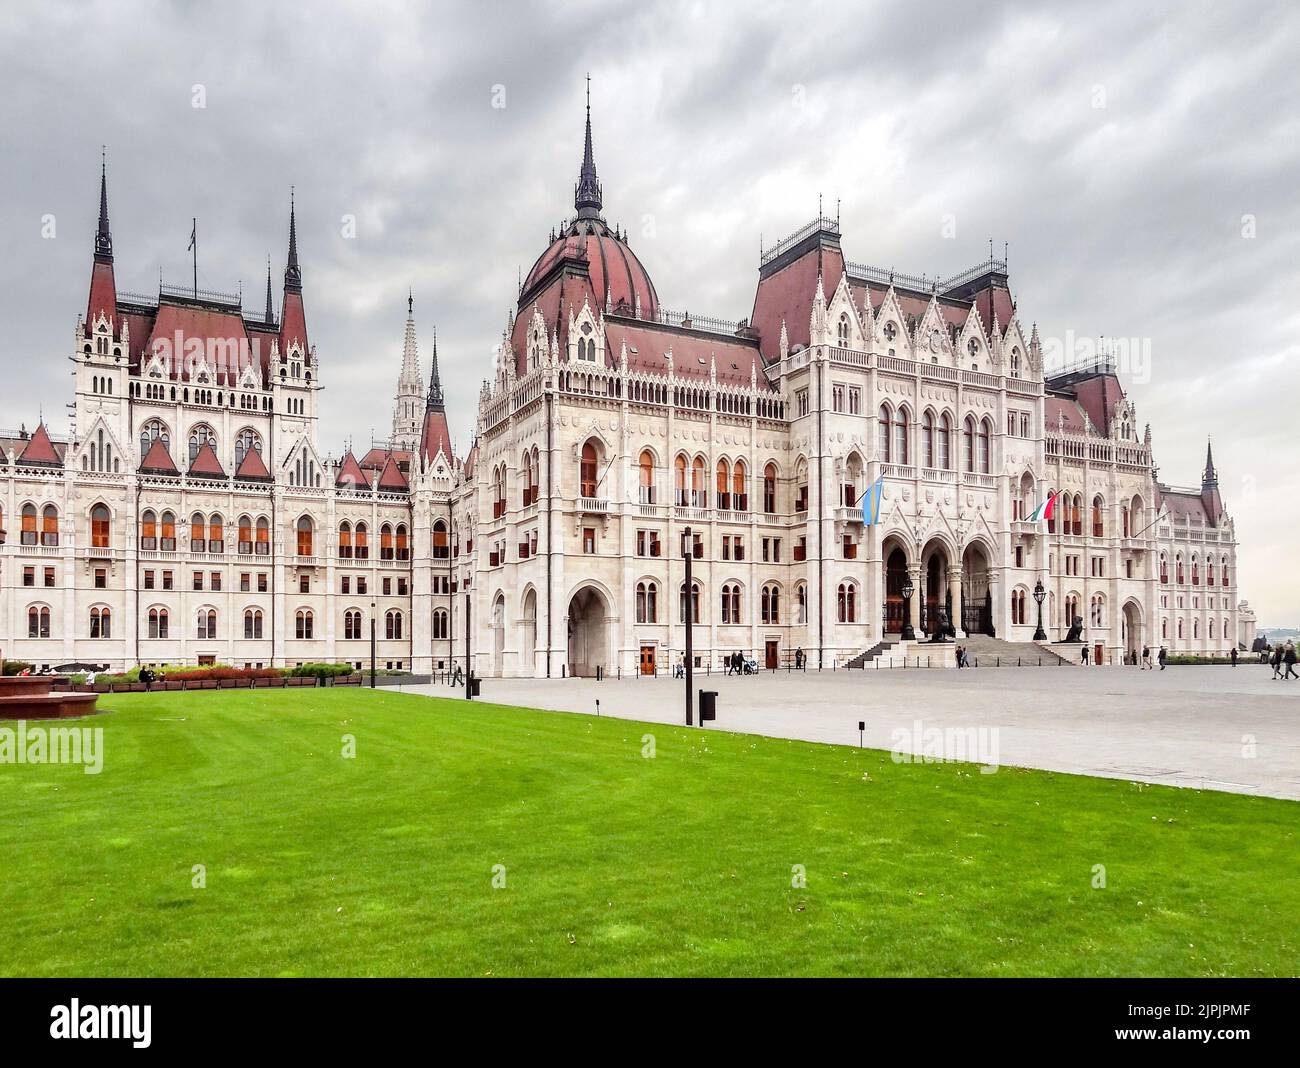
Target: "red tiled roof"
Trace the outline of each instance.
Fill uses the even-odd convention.
[[[421,453],[426,464],[431,464],[440,450],[449,464],[454,464],[454,459],[446,413],[435,408],[428,408],[425,415],[421,438]]]
[[[1049,433],[1058,427],[1060,417],[1064,415],[1064,425],[1066,430],[1073,433],[1085,433],[1088,428],[1088,417],[1075,399],[1048,393],[1045,398],[1045,428]]]
[[[235,472],[235,478],[254,480],[270,480],[271,476],[259,450],[250,447]]]
[[[1207,515],[1204,502],[1200,494],[1185,493],[1162,488],[1159,501],[1166,506],[1171,517],[1182,520],[1189,519],[1205,522],[1212,525],[1213,519]]]
[[[389,458],[396,458],[398,462],[408,464],[412,457],[410,452],[403,450],[390,450],[377,447],[373,447],[365,454],[359,462],[361,468],[376,471],[382,470]]]
[[[1072,387],[1074,393],[1096,427],[1105,432],[1109,428],[1116,406],[1125,399],[1124,389],[1114,374],[1100,374],[1079,380]]]
[[[19,456],[18,464],[36,464],[58,466],[62,463],[60,456],[50,439],[43,421],[37,428]]]
[[[391,453],[388,458],[379,479],[378,488],[382,490],[397,492],[404,492],[409,490],[409,484],[398,465],[395,453]]]
[[[117,314],[117,302],[113,267],[111,262],[94,262],[92,272],[86,321],[88,330],[98,316],[102,314],[114,321],[115,330],[120,337],[120,318]]]
[[[267,355],[264,342],[259,338],[256,347],[249,336],[242,316],[236,312],[188,305],[162,304],[153,321],[146,351],[151,356],[160,350],[171,357],[169,369],[172,379],[189,382],[189,359],[185,350],[194,342],[201,343],[215,377],[214,385],[233,386],[249,364],[254,363],[261,367]]]
[[[821,272],[823,291],[829,302],[845,270],[842,252],[837,248],[813,246],[808,252],[766,277],[760,277],[750,323],[758,333],[763,357],[769,364],[780,358],[781,325],[784,319],[790,347],[809,344],[811,312],[817,287],[819,264]]]
[[[226,476],[211,442],[205,442],[198,451],[188,473],[193,476],[216,478],[225,478]]]
[[[295,340],[300,342],[304,352],[310,352],[305,321],[305,312],[301,292],[286,290],[284,294],[280,338],[280,350],[282,354],[288,352],[289,347]]]
[[[336,480],[336,486],[346,486],[358,489],[369,489],[371,484],[369,479],[350,450],[345,455],[340,465]]]
[[[141,461],[140,470],[160,473],[175,474],[179,473],[177,468],[161,438],[155,438]]]
[[[612,317],[606,320],[606,359],[613,367],[618,365],[623,344],[627,345],[629,371],[666,374],[668,369],[666,354],[671,348],[675,375],[708,379],[712,362],[716,361],[717,380],[720,384],[749,387],[753,371],[760,387],[767,387],[768,383],[757,344],[753,340],[678,330],[636,320],[625,320]]]

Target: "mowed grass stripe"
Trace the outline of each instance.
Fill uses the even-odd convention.
[[[895,764],[882,752],[386,693],[324,690],[127,695],[100,699],[112,713],[81,722],[105,730],[105,772],[90,777],[77,768],[0,765],[0,908],[0,972],[7,975],[618,975],[622,974],[1291,975],[1300,970],[1295,918],[1300,912],[1295,806],[1292,802],[1009,769],[986,776],[970,765]],[[193,864],[206,865],[207,889],[190,888]],[[1107,889],[1092,889],[1094,864],[1106,865]],[[357,758],[341,758],[343,735],[356,736]],[[495,864],[506,866],[506,888],[491,886]],[[655,736],[656,758],[642,757],[644,734]],[[791,885],[796,863],[806,868],[807,886]]]

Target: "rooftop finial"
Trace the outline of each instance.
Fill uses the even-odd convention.
[[[413,318],[413,288],[408,288],[408,318]]]
[[[113,255],[108,210],[106,180],[106,147],[101,145],[101,185],[98,226],[95,239],[95,258],[101,262],[112,262]]]
[[[600,218],[603,191],[597,176],[593,154],[590,103],[590,77],[588,73],[584,153],[579,179],[575,191],[575,207],[580,218]]]
[[[288,256],[285,274],[285,288],[292,291],[301,291],[301,272],[299,267],[296,234],[295,190],[291,185],[291,203],[289,245]]]

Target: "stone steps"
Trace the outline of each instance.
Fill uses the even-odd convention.
[[[1050,667],[1076,663],[1075,661],[1035,642],[1014,642],[985,635],[974,635],[958,642],[966,647],[972,667]]]

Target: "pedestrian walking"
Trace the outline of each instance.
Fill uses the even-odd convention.
[[[1081,650],[1081,664],[1086,667],[1089,663],[1089,647],[1085,644]]]
[[[1166,648],[1162,645],[1158,651],[1159,670],[1164,671],[1166,667],[1168,657]]]
[[[1286,669],[1283,679],[1295,678],[1300,679],[1300,675],[1295,672],[1296,656],[1295,646],[1289,639],[1286,643],[1283,655],[1283,661]]]
[[[1270,661],[1273,671],[1272,679],[1278,679],[1282,678],[1282,669],[1283,651],[1281,643],[1274,645]]]
[[[795,654],[795,669],[799,671],[804,670],[805,657],[801,647],[797,647]]]
[[[1142,650],[1140,670],[1153,669],[1153,665],[1149,645],[1144,645]]]
[[[1231,666],[1236,667],[1238,660],[1238,652],[1235,646],[1230,651],[1230,656]]]

